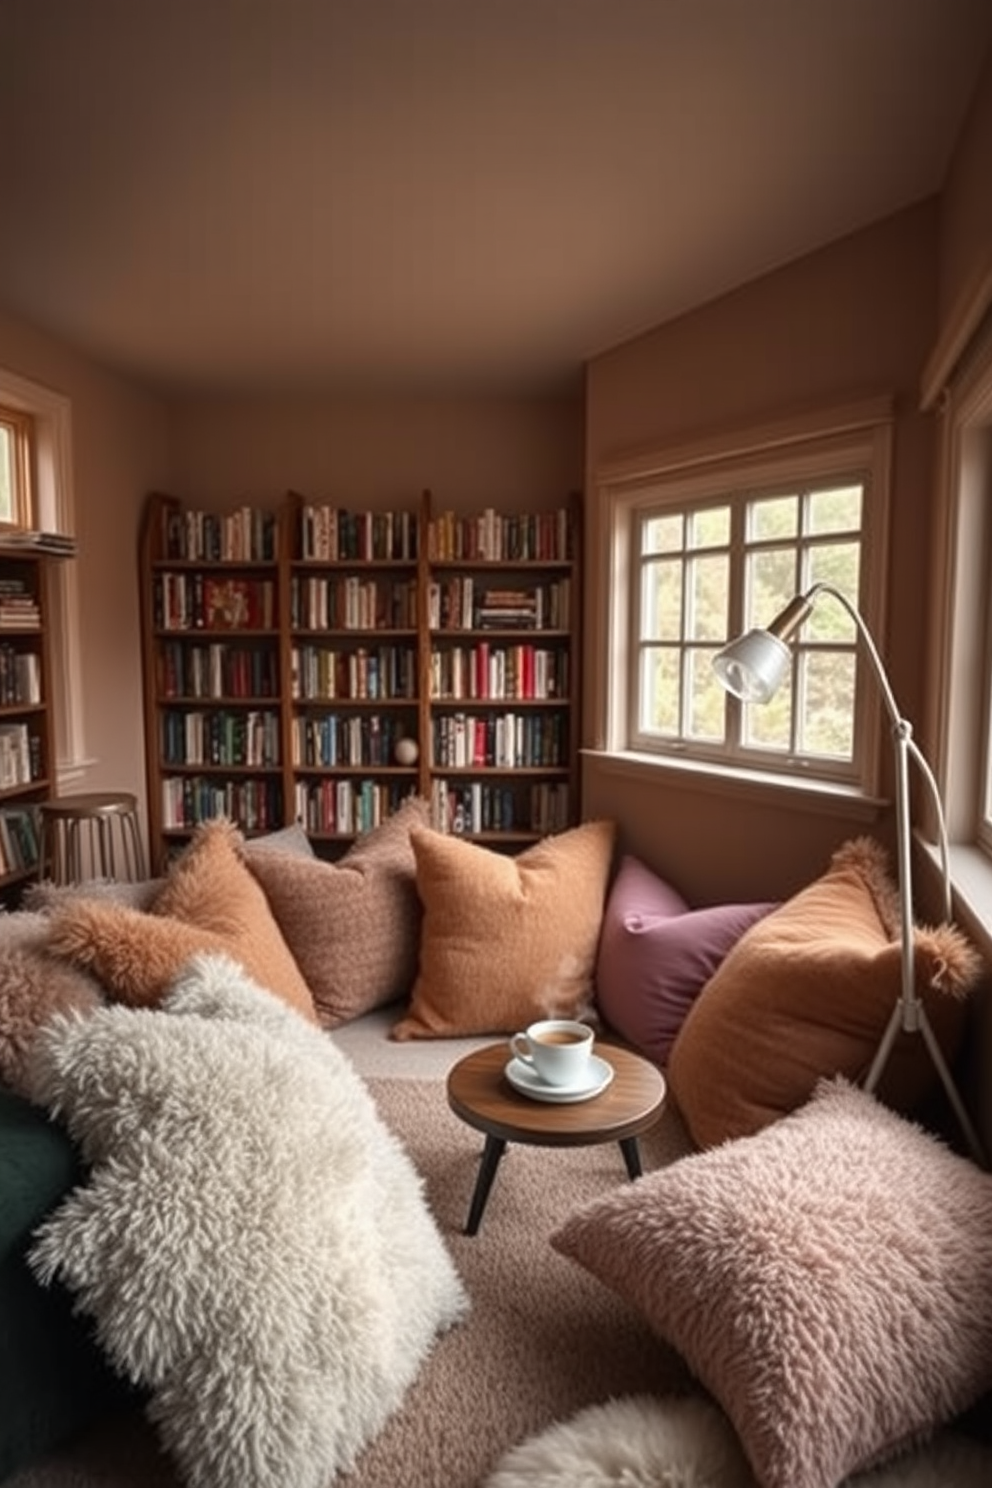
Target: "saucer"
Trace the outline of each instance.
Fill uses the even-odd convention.
[[[590,1055],[588,1077],[580,1084],[564,1086],[553,1086],[544,1081],[523,1061],[516,1057],[511,1058],[504,1070],[507,1080],[518,1092],[535,1099],[553,1103],[573,1103],[591,1099],[607,1088],[614,1076],[614,1069],[607,1061],[595,1055]]]

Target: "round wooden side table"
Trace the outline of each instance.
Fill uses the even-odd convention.
[[[636,1179],[642,1171],[637,1138],[658,1123],[665,1102],[666,1086],[661,1072],[645,1058],[629,1050],[597,1039],[594,1051],[614,1068],[614,1076],[607,1088],[593,1098],[570,1103],[544,1102],[516,1091],[503,1073],[512,1055],[507,1039],[473,1052],[458,1061],[447,1074],[447,1095],[450,1108],[459,1118],[485,1135],[485,1144],[465,1229],[467,1236],[477,1234],[499,1163],[509,1142],[551,1147],[568,1147],[619,1142],[629,1178]]]

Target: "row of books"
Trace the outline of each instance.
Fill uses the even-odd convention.
[[[168,766],[278,768],[281,760],[280,718],[277,712],[243,709],[239,710],[168,710],[161,715],[161,745],[163,762]]]
[[[18,577],[2,577],[0,581],[0,629],[15,629],[34,630],[40,627],[41,613],[37,595],[25,579]]]
[[[410,511],[355,512],[328,504],[307,503],[300,510],[299,548],[302,559],[335,562],[346,560],[415,562],[417,556],[418,526],[416,515]]]
[[[60,557],[70,557],[75,555],[77,546],[75,538],[66,534],[36,530],[6,530],[0,540],[0,547],[8,549],[28,550]]]
[[[39,855],[39,830],[36,811],[30,807],[6,808],[0,811],[0,876],[30,872],[37,868]]]
[[[434,718],[431,729],[431,759],[434,766],[442,768],[488,768],[503,769],[564,767],[566,758],[565,747],[567,732],[565,721],[559,714],[509,713],[474,716],[460,713]]]
[[[278,555],[278,526],[275,514],[249,505],[243,505],[233,512],[222,515],[192,509],[181,510],[167,505],[163,510],[162,552],[167,559],[194,562],[262,562],[275,561]]]
[[[294,578],[291,583],[291,624],[294,629],[319,630],[335,629],[378,630],[415,630],[417,626],[417,585],[415,580],[362,579],[354,574],[336,578],[320,577]]]
[[[19,705],[37,705],[41,703],[41,662],[39,654],[33,650],[24,650],[7,641],[0,643],[0,705],[8,706]]]
[[[166,776],[162,782],[163,829],[168,830],[186,830],[219,816],[227,817],[235,821],[247,832],[269,832],[284,825],[281,783],[273,777],[239,779],[223,781],[211,776]]]
[[[30,783],[40,775],[40,740],[31,734],[27,724],[23,722],[0,723],[0,790],[13,789]]]
[[[409,787],[401,783],[370,780],[340,779],[315,783],[300,782],[296,789],[295,800],[296,816],[309,833],[317,835],[358,835],[373,829],[395,813],[411,793]]]
[[[329,701],[412,700],[417,696],[417,662],[413,646],[386,645],[375,648],[358,647],[343,650],[306,645],[291,648],[291,696],[297,700]]]
[[[219,642],[202,645],[191,645],[185,642],[167,641],[160,646],[157,657],[159,695],[167,699],[190,698],[198,699],[277,698],[280,692],[278,656],[270,645],[242,646]]]
[[[431,581],[428,590],[428,625],[433,630],[568,630],[571,588],[569,578],[524,587],[480,586],[474,576],[467,574],[448,579]]]
[[[480,515],[462,516],[449,511],[431,519],[428,535],[428,557],[434,561],[569,561],[572,556],[572,527],[570,513],[566,508],[544,513],[505,515],[487,507]]]
[[[451,646],[432,650],[430,665],[430,689],[432,699],[465,700],[564,700],[569,694],[569,657],[566,651],[536,647],[530,644],[495,646],[483,642],[471,647]]]
[[[409,729],[397,715],[324,713],[316,716],[308,715],[295,719],[292,734],[292,761],[294,766],[310,768],[360,767],[388,767],[396,765],[395,746],[400,739],[409,736]]]
[[[571,825],[569,787],[565,782],[536,784],[523,790],[502,785],[496,786],[481,782],[455,783],[439,778],[432,783],[430,803],[432,824],[436,830],[457,835],[473,835],[491,832],[527,832],[542,836],[563,830]]]
[[[154,624],[159,630],[271,630],[277,626],[276,584],[270,579],[215,576],[177,571],[166,571],[156,576],[154,592]]]

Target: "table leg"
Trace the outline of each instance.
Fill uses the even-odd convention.
[[[620,1140],[620,1144],[629,1178],[633,1181],[642,1176],[642,1168],[638,1144],[636,1136]]]
[[[474,1236],[478,1231],[489,1194],[498,1166],[507,1145],[506,1140],[487,1134],[480,1164],[478,1175],[464,1232],[467,1236]]]

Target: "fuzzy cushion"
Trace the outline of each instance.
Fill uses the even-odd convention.
[[[419,797],[408,800],[382,824],[362,836],[336,864],[313,858],[293,858],[269,848],[255,852],[249,842],[246,854],[248,865],[263,889],[272,912],[311,991],[320,1022],[330,1029],[410,993],[417,970],[421,914],[411,830],[429,825],[429,803]]]
[[[574,1212],[550,1237],[555,1250],[573,1258],[643,1313],[652,1327],[675,1348],[729,1416],[762,1488],[833,1488],[845,1475],[897,1450],[970,1406],[992,1385],[992,1176],[841,1079],[821,1082],[811,1103],[762,1133],[679,1161]]]
[[[86,972],[50,953],[48,946],[50,926],[43,914],[24,912],[0,915],[0,1083],[20,1095],[25,1091],[25,1064],[37,1034],[54,1015],[64,1012],[89,1013],[103,1003],[100,985]]]
[[[616,824],[599,820],[549,837],[513,858],[438,831],[415,831],[412,838],[417,868],[417,888],[423,907],[419,970],[408,1014],[392,1028],[397,1039],[515,1032],[538,1017],[578,1017],[591,1005],[595,957],[612,857]]]
[[[818,1078],[839,1073],[856,1082],[865,1076],[902,989],[897,893],[888,875],[885,851],[871,839],[861,837],[836,851],[827,872],[748,930],[721,963],[692,1006],[673,1045],[668,1066],[669,1086],[697,1145],[703,1147],[757,1131],[807,1100]],[[980,959],[960,931],[948,925],[915,931],[917,982],[936,1036],[949,1061],[953,1059],[964,1031],[965,995],[980,973]],[[898,1109],[910,1114],[938,1079],[921,1036],[899,1036],[879,1086],[879,1095]]]
[[[675,889],[632,855],[624,856],[607,900],[596,963],[596,1001],[605,1021],[657,1065],[666,1065],[674,1039],[696,997],[743,932],[777,906],[772,903],[741,903],[691,910]]]
[[[230,822],[218,820],[199,827],[188,847],[173,864],[164,887],[146,914],[113,902],[81,899],[61,905],[50,916],[52,950],[93,972],[114,998],[137,1007],[157,1004],[180,968],[197,952],[229,953],[253,978],[313,1022],[317,1020],[310,992],[269,908],[265,895],[242,858],[243,838]]]
[[[464,1315],[466,1295],[422,1194],[422,1181],[352,1067],[330,1038],[253,984],[228,957],[197,957],[155,1011],[109,1006],[83,1022],[60,1021],[42,1034],[33,1060],[34,1098],[62,1116],[92,1172],[40,1226],[28,1259],[41,1281],[61,1278],[75,1294],[79,1309],[94,1319],[100,1343],[121,1373],[150,1390],[149,1415],[188,1488],[322,1488],[348,1467],[401,1402],[436,1334]]]

